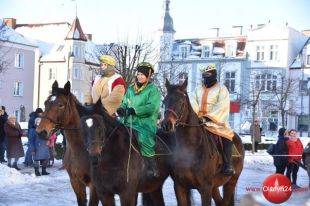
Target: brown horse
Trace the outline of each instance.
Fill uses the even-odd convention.
[[[42,116],[41,122],[36,130],[40,137],[45,139],[48,138],[51,133],[58,129],[62,129],[67,142],[67,147],[64,158],[64,165],[69,175],[71,184],[76,196],[78,205],[83,206],[87,205],[86,188],[88,185],[90,192],[90,196],[89,205],[93,206],[98,205],[99,199],[96,193],[96,190],[90,176],[90,163],[89,156],[86,150],[86,145],[80,127],[80,118],[78,110],[84,108],[70,92],[71,87],[70,82],[67,82],[63,88],[58,88],[58,84],[56,80],[52,87],[52,93],[45,102],[45,110]],[[114,195],[106,195],[105,199],[101,199],[102,204],[105,203],[114,204]]]
[[[310,141],[305,148],[302,156],[303,162],[306,167],[309,179],[309,190],[310,188]]]
[[[162,123],[163,129],[176,131],[176,147],[173,154],[172,171],[171,175],[174,181],[174,186],[177,199],[179,206],[187,206],[191,205],[190,198],[190,189],[197,189],[201,196],[202,206],[210,206],[212,197],[217,205],[226,206],[230,206],[234,205],[234,191],[239,177],[243,168],[244,154],[244,149],[240,138],[236,133],[233,139],[233,141],[240,155],[233,158],[233,164],[235,171],[234,176],[224,176],[221,172],[223,161],[222,162],[221,150],[217,141],[219,137],[207,131],[200,123],[198,117],[192,108],[186,91],[187,85],[187,80],[181,85],[170,85],[168,79],[166,82],[167,94],[164,100],[165,110],[164,119]],[[221,196],[218,187],[223,185],[223,199]]]
[[[132,206],[136,205],[136,194],[139,192],[148,193],[152,201],[152,205],[157,206],[165,206],[162,191],[162,186],[169,174],[169,156],[167,152],[163,151],[162,147],[158,147],[156,151],[157,154],[161,153],[162,155],[156,156],[158,169],[160,174],[160,177],[146,177],[146,170],[143,158],[139,152],[139,146],[135,133],[115,119],[110,116],[103,108],[99,100],[93,107],[93,112],[88,115],[81,118],[81,125],[87,139],[88,151],[92,161],[91,170],[92,179],[97,190],[98,194],[112,193],[120,196],[121,205],[126,206]],[[166,143],[170,144],[167,140]]]

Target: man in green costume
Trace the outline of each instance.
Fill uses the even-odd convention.
[[[154,177],[158,177],[159,173],[157,168],[155,156],[155,136],[157,129],[157,120],[160,107],[160,103],[161,97],[159,89],[150,81],[150,77],[154,72],[153,66],[147,62],[143,62],[138,64],[137,68],[137,72],[136,81],[127,89],[121,105],[119,109],[118,107],[117,113],[121,118],[121,122],[125,124],[125,125],[134,129],[138,132],[138,140],[140,147],[141,154],[144,158],[146,164],[147,172],[147,176]]]

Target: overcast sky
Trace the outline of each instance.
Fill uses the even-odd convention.
[[[93,34],[93,40],[97,43],[105,43],[121,41],[128,37],[133,39],[137,36],[142,35],[148,38],[162,25],[161,18],[163,14],[163,0],[65,0],[0,0],[0,18],[12,17],[17,19],[17,23],[34,23],[57,22],[64,21],[72,23],[76,15],[76,4],[77,6],[77,14],[82,25],[84,32]],[[277,24],[284,24],[288,21],[289,26],[298,30],[310,29],[310,2],[306,0],[206,0],[171,0],[170,6],[176,32],[175,38],[191,38],[202,37],[206,35],[208,29],[216,27],[225,28],[238,25],[244,26],[245,29],[253,25],[265,23],[269,22]]]

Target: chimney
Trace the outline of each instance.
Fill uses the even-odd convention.
[[[236,36],[242,36],[242,34],[243,26],[232,26],[232,32],[233,30],[232,34]]]
[[[87,39],[87,40],[92,41],[92,34],[85,34],[85,35]]]
[[[211,28],[211,29],[213,32],[211,33],[215,34],[214,37],[219,37],[219,29],[221,28]],[[216,33],[213,33],[214,31]]]
[[[4,23],[8,26],[9,26],[13,29],[17,28],[16,27],[16,19],[14,18],[4,18]]]

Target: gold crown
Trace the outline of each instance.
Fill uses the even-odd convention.
[[[215,64],[209,64],[208,66],[204,67],[203,67],[199,70],[202,72],[207,72],[212,70],[216,70],[216,68]]]
[[[100,57],[99,60],[104,63],[105,63],[114,67],[116,66],[116,62],[114,58],[112,56],[106,55],[104,55]]]

